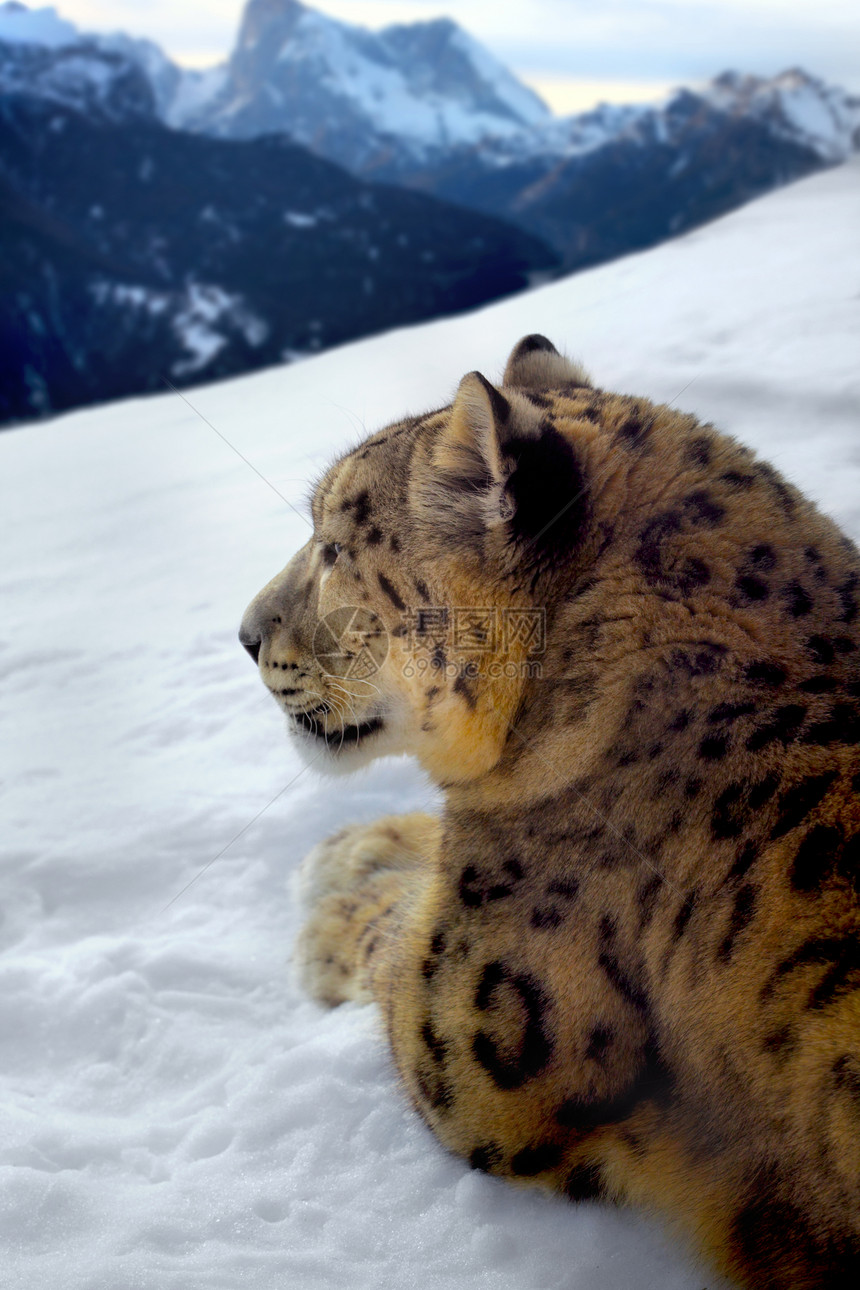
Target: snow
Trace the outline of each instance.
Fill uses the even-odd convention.
[[[372,1007],[322,1012],[300,995],[287,962],[298,923],[290,879],[307,848],[345,822],[433,804],[433,793],[408,761],[385,761],[335,784],[303,769],[235,634],[245,604],[308,536],[303,495],[330,456],[390,419],[448,401],[465,368],[499,377],[508,350],[522,334],[539,329],[583,359],[599,383],[689,408],[752,444],[860,538],[860,377],[858,373],[860,169],[855,161],[783,190],[676,241],[467,315],[364,340],[295,364],[220,384],[90,409],[0,435],[1,542],[0,719],[6,738],[0,789],[3,913],[0,929],[0,1173],[4,1287],[79,1290],[319,1290],[342,1284],[372,1290],[718,1290],[656,1222],[639,1215],[562,1202],[475,1174],[440,1148],[402,1100]]]
[[[451,45],[462,53],[485,83],[500,101],[506,104],[512,112],[524,122],[534,125],[542,123],[550,117],[549,109],[534,91],[525,86],[479,42],[463,29],[454,27],[450,41]]]
[[[290,226],[299,229],[307,229],[315,227],[319,221],[319,215],[293,211],[286,211],[284,214],[284,221]]]
[[[860,101],[837,86],[828,85],[798,69],[792,69],[768,80],[726,72],[708,86],[705,95],[713,105],[725,111],[746,113],[760,117],[785,137],[813,149],[826,161],[834,163],[844,160],[860,147]]]
[[[269,334],[268,324],[251,310],[240,295],[228,293],[217,285],[193,283],[174,291],[155,289],[138,285],[97,281],[90,288],[98,304],[104,304],[108,301],[155,316],[170,312],[172,329],[176,338],[185,349],[187,356],[172,364],[171,375],[181,377],[200,371],[222,350],[228,339],[217,328],[227,326],[240,332],[249,345],[260,346]],[[101,214],[101,207],[92,207],[89,215],[94,218]],[[201,218],[205,217],[209,208],[201,212]],[[209,218],[218,218],[213,211]]]
[[[475,143],[486,137],[517,136],[526,121],[546,119],[547,111],[536,97],[464,33],[454,30],[451,40],[455,48],[472,62],[477,74],[521,120],[477,107],[467,98],[460,102],[450,87],[443,94],[425,86],[417,90],[406,71],[398,64],[398,52],[386,44],[386,30],[375,35],[360,27],[337,21],[312,9],[304,9],[278,51],[277,63],[311,70],[317,81],[351,104],[378,131],[392,135],[421,148]]]
[[[79,38],[77,29],[73,24],[61,18],[53,7],[30,9],[14,0],[8,0],[0,6],[0,40],[12,43],[34,44],[52,48],[58,48],[74,44]]]
[[[215,99],[225,86],[228,74],[227,64],[220,64],[213,67],[200,70],[182,68],[173,97],[166,106],[165,121],[176,128],[182,128]]]

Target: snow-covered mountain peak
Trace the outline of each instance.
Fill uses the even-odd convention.
[[[14,0],[0,4],[0,87],[4,91],[48,99],[78,110],[116,118],[133,115],[158,115],[173,124],[175,115],[198,109],[223,83],[223,69],[196,70],[180,68],[170,60],[156,43],[120,32],[104,33],[82,31],[51,8],[30,9]]]
[[[223,89],[209,106],[175,123],[237,138],[286,129],[294,138],[353,168],[371,165],[400,149],[415,159],[455,146],[472,146],[486,138],[504,137],[550,118],[547,107],[450,18],[389,27],[377,32],[331,18],[295,0],[248,0]]]
[[[62,47],[76,42],[78,38],[77,28],[70,22],[60,17],[53,7],[31,9],[15,0],[6,0],[0,7],[0,41],[11,43],[34,44],[52,48]]]
[[[711,82],[704,92],[706,100],[723,112],[745,115],[767,121],[776,133],[810,147],[827,161],[836,162],[843,160],[860,146],[860,100],[798,68],[791,68],[769,79],[728,70]]]
[[[441,94],[465,101],[470,98],[483,101],[486,109],[510,117],[513,123],[533,125],[550,119],[550,110],[534,92],[519,81],[479,42],[451,19],[441,18],[425,22],[389,26],[380,33],[381,38],[405,66],[415,91]]]

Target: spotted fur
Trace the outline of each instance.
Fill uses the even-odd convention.
[[[560,1190],[574,1200],[602,1198],[661,1209],[738,1285],[776,1290],[860,1284],[860,565],[855,546],[789,483],[737,442],[667,407],[598,390],[542,336],[518,344],[498,388],[475,372],[464,379],[452,406],[384,428],[332,466],[314,493],[314,536],[248,609],[241,636],[310,755],[347,768],[385,752],[413,753],[444,792],[442,815],[395,817],[345,830],[312,853],[302,869],[310,915],[296,953],[307,987],[319,1000],[376,999],[409,1097],[444,1144],[483,1171]],[[314,641],[322,622],[353,605],[364,613],[334,662],[322,667]],[[530,645],[494,630],[499,614],[526,610],[545,615],[538,672]],[[389,652],[370,676],[355,665],[382,640]],[[471,634],[452,632],[462,608],[472,611]]]

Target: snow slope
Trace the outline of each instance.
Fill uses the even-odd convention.
[[[322,1013],[297,993],[287,961],[297,922],[288,880],[305,849],[345,821],[432,802],[431,791],[407,762],[379,763],[358,778],[333,782],[303,771],[235,634],[243,606],[307,536],[306,522],[222,441],[224,435],[298,509],[307,484],[331,454],[395,415],[446,401],[467,367],[496,377],[518,336],[538,329],[581,356],[601,383],[694,409],[758,448],[860,537],[860,317],[860,167],[852,162],[768,197],[677,241],[468,315],[353,344],[299,364],[193,391],[190,406],[171,393],[90,410],[0,436],[2,783],[0,973],[0,1237],[7,1290],[310,1290],[344,1284],[362,1290],[717,1290],[650,1219],[531,1194],[475,1173],[443,1152],[401,1100],[372,1008]]]

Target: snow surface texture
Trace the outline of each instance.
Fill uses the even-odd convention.
[[[189,403],[171,394],[101,407],[0,435],[3,627],[0,648],[0,720],[7,739],[0,795],[3,909],[0,996],[0,1242],[8,1290],[323,1290],[717,1290],[715,1279],[694,1265],[654,1220],[604,1207],[570,1205],[475,1173],[443,1151],[402,1100],[373,1007],[321,1012],[298,993],[287,962],[297,922],[289,881],[306,849],[345,822],[433,804],[433,793],[408,761],[379,762],[355,779],[325,780],[302,768],[235,634],[244,605],[307,537],[307,523],[234,454],[203,417],[296,505],[329,457],[395,416],[447,402],[466,367],[496,377],[519,336],[538,329],[585,360],[599,383],[689,408],[752,444],[860,538],[858,322],[860,165],[852,163],[776,193],[684,238],[471,314],[355,343],[310,360],[191,392]]]

